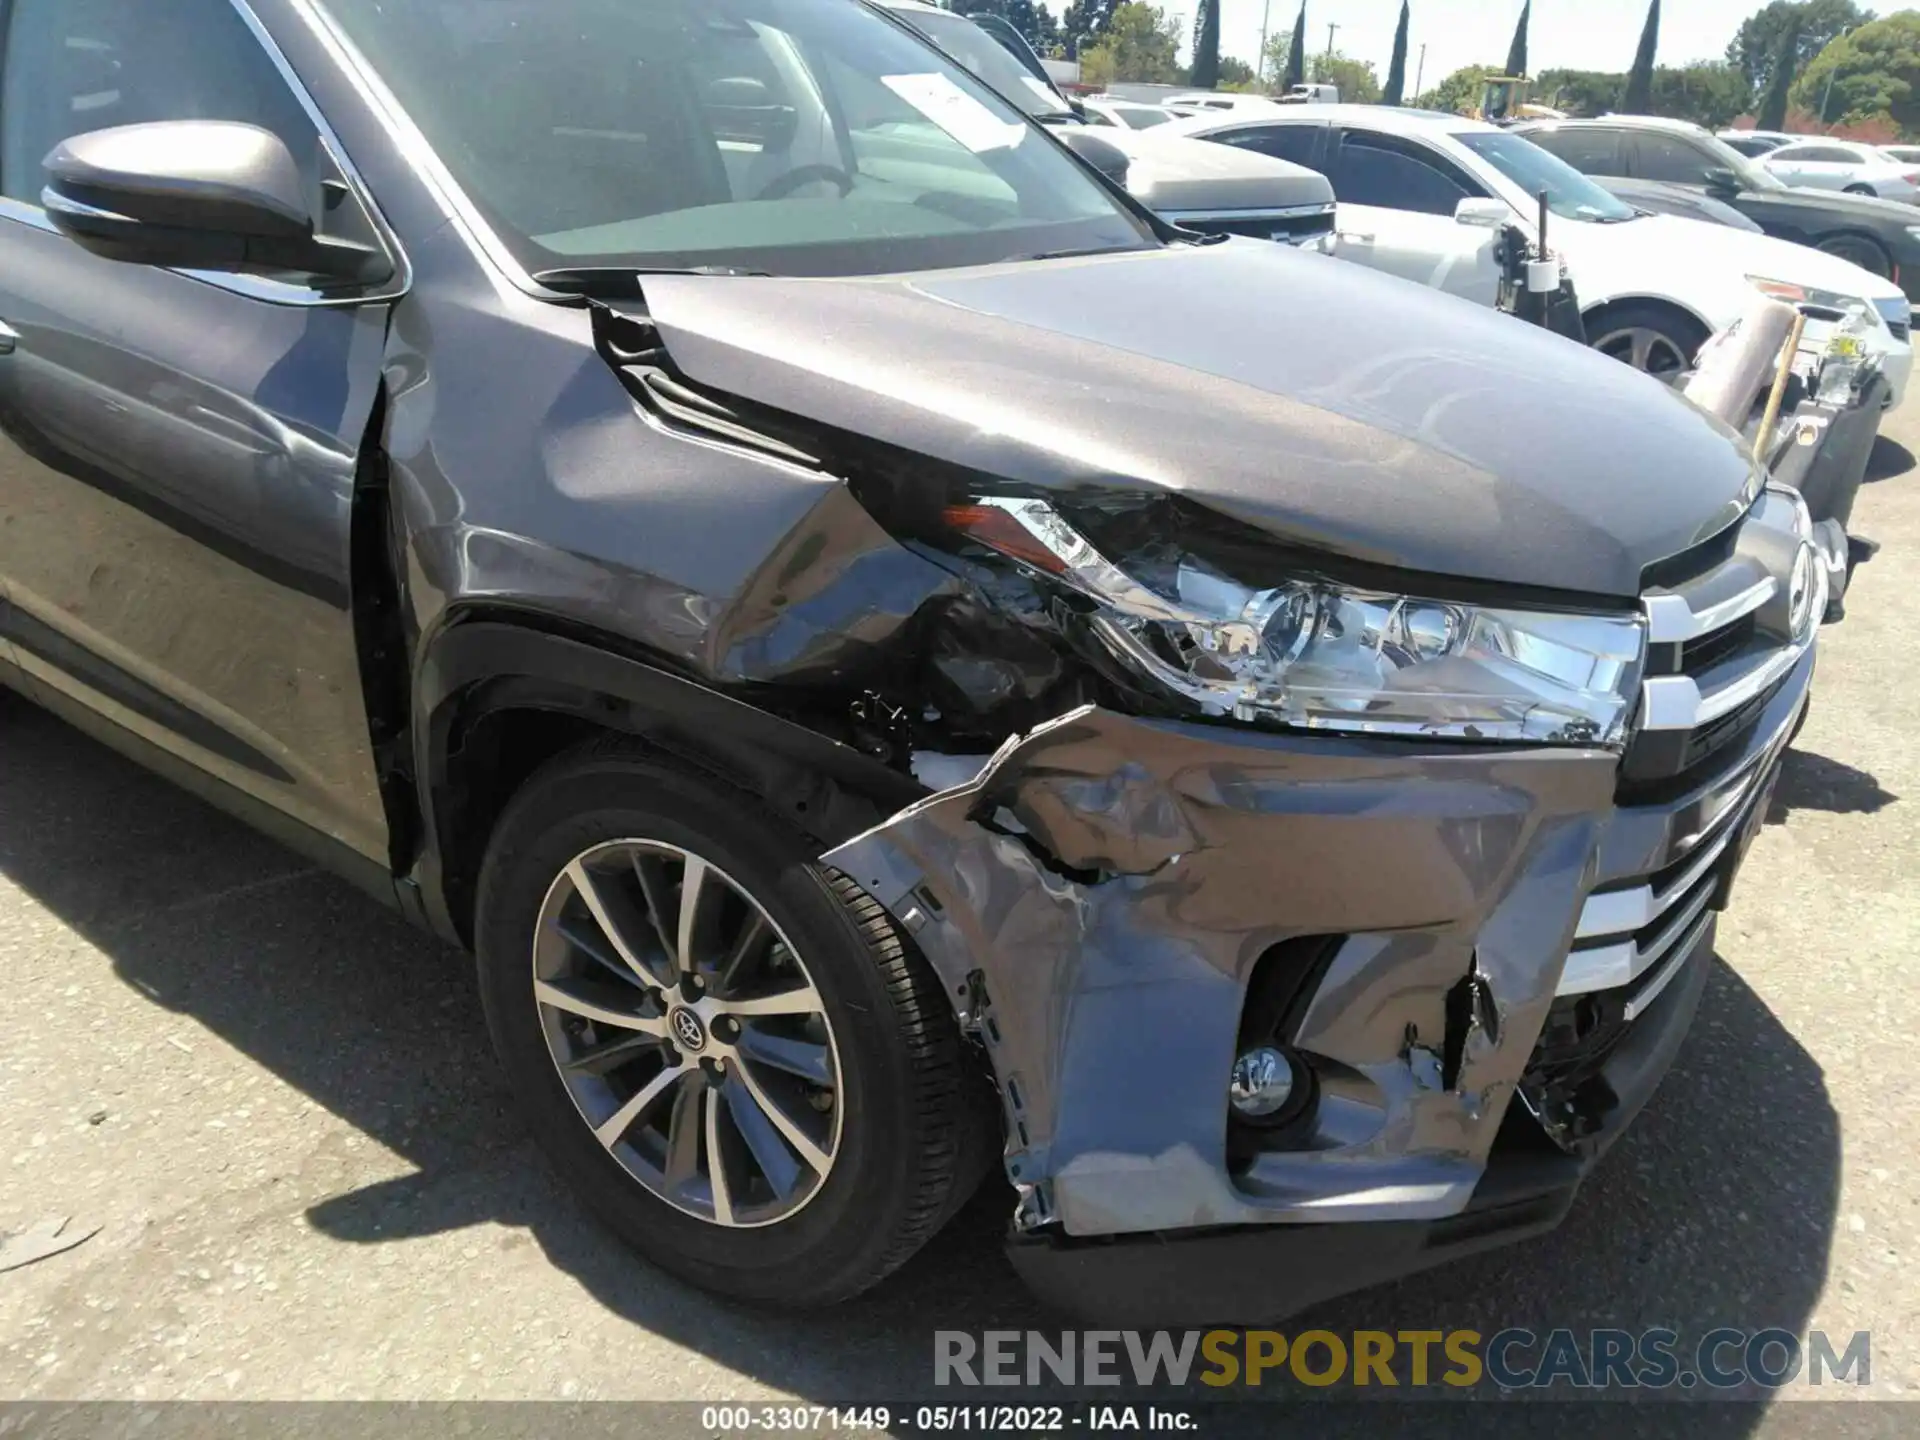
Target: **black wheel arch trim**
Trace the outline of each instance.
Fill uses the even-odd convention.
[[[454,809],[448,789],[457,738],[479,721],[506,711],[538,711],[585,721],[605,731],[629,734],[662,751],[760,795],[825,852],[928,794],[916,780],[861,751],[805,726],[621,652],[617,640],[553,633],[532,616],[483,614],[452,621],[422,647],[413,685],[413,759],[421,821],[416,861],[400,885],[414,890],[426,923],[449,940],[470,944],[470,897],[449,893],[447,857]]]

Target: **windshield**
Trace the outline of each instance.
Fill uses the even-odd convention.
[[[930,38],[946,53],[1030,115],[1040,118],[1071,116],[1072,111],[1052,87],[1029,72],[1003,45],[967,17],[947,12],[909,11],[893,11],[894,15]]]
[[[1455,131],[1453,138],[1496,168],[1533,198],[1545,192],[1550,212],[1563,218],[1590,222],[1617,223],[1638,218],[1640,213],[1552,154],[1518,134],[1502,131]]]
[[[911,32],[848,0],[323,0],[339,27],[379,73],[467,195],[528,272],[708,268],[792,275],[877,274],[990,263],[1055,252],[1140,248],[1157,244],[1149,226],[1113,199],[1095,178],[1009,104]]]
[[[1129,127],[1136,129],[1148,129],[1178,118],[1170,111],[1158,107],[1138,106],[1113,106],[1110,111]]]

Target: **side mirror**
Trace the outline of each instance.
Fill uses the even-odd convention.
[[[1086,129],[1068,128],[1053,131],[1057,137],[1078,156],[1122,188],[1126,186],[1131,161],[1126,153],[1110,141]]]
[[[1506,202],[1491,198],[1468,198],[1459,203],[1453,216],[1458,224],[1477,227],[1497,228],[1513,222],[1513,212]]]
[[[1737,175],[1731,168],[1717,167],[1707,171],[1704,177],[1705,188],[1712,194],[1727,196],[1738,196],[1743,188]]]
[[[282,140],[263,129],[233,122],[171,121],[124,126],[82,134],[63,141],[44,161],[50,177],[41,199],[53,226],[91,253],[110,260],[161,267],[233,272],[301,272],[341,282],[374,284],[391,276],[391,263],[376,249],[315,236],[310,203],[298,167]]]

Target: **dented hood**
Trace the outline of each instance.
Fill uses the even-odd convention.
[[[1755,472],[1737,437],[1658,382],[1544,331],[1405,282],[1263,241],[1229,243],[876,278],[648,277],[646,303],[674,362],[692,381],[816,422],[1041,490],[1176,492],[1292,544],[1419,572],[1622,597],[1638,594],[1642,568],[1712,535],[1739,512]]]

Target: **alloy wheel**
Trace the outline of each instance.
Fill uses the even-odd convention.
[[[1655,328],[1634,326],[1610,331],[1591,341],[1593,348],[1640,371],[1665,379],[1676,377],[1688,368],[1689,359],[1672,337]]]
[[[534,996],[547,1045],[572,1102],[603,1147],[648,1191],[685,1213],[718,1225],[741,1229],[788,1219],[818,1193],[832,1167],[842,1132],[840,1069],[831,1023],[804,962],[760,903],[719,867],[682,847],[629,838],[598,845],[571,860],[551,885],[541,911],[533,947]]]

